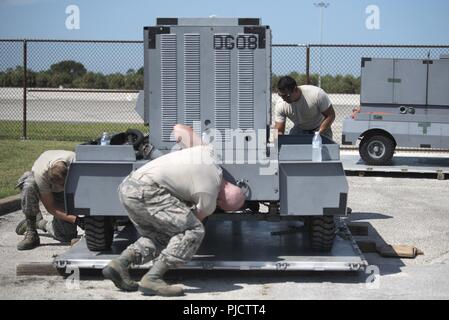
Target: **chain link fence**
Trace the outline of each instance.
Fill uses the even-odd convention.
[[[24,63],[23,54],[24,48],[21,40],[13,41],[0,40],[0,137],[11,137],[16,138],[21,137],[22,129],[24,90],[20,88],[24,86],[23,79],[23,67]]]
[[[138,91],[143,89],[143,41],[81,41],[49,40],[0,40],[0,139],[35,139],[85,141],[99,136],[103,131],[118,132],[131,128],[135,128],[145,131],[142,121],[134,110]],[[443,54],[449,54],[449,46],[315,45],[274,44],[272,48],[272,87],[274,92],[277,80],[280,76],[291,75],[301,84],[321,85],[324,90],[329,93],[337,114],[337,119],[333,126],[335,140],[340,143],[343,119],[350,116],[353,109],[359,105],[360,83],[360,69],[362,57],[379,58],[398,58],[437,59]],[[273,93],[273,106],[280,97]]]
[[[44,40],[26,40],[19,42],[0,41],[0,138],[20,138],[50,140],[85,141],[100,136],[103,131],[112,132],[120,132],[130,128],[145,130],[141,119],[134,110],[137,99],[138,91],[143,89],[143,41],[66,41]],[[12,57],[23,57],[20,61]],[[22,82],[26,78],[26,83]]]

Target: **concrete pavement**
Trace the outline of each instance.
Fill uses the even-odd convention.
[[[182,283],[187,295],[178,299],[212,300],[216,299],[239,300],[356,299],[449,299],[449,199],[447,195],[449,188],[449,180],[377,177],[348,177],[350,187],[349,205],[354,211],[348,220],[368,222],[370,227],[370,237],[378,242],[413,245],[424,251],[425,255],[412,260],[383,258],[375,254],[364,254],[371,266],[368,273],[304,272],[271,272],[175,271],[170,274],[170,281]],[[16,244],[21,238],[14,233],[15,226],[23,218],[18,211],[0,218],[0,299],[146,299],[153,300],[166,299],[159,297],[145,297],[137,293],[124,293],[117,291],[113,284],[98,277],[88,278],[79,282],[79,287],[61,277],[15,277],[16,264],[24,262],[50,261],[54,255],[62,252],[69,248],[41,235],[42,246],[32,251],[20,252],[16,251]],[[375,277],[373,272],[378,267],[381,277]]]

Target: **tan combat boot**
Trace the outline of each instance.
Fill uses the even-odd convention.
[[[36,219],[35,217],[33,218],[27,218],[26,221],[26,230],[24,239],[18,243],[17,248],[19,250],[30,250],[35,248],[39,246],[40,245],[40,241],[39,236],[37,232],[36,225]]]
[[[138,284],[131,279],[129,272],[129,268],[135,259],[135,253],[130,250],[126,250],[116,259],[111,260],[107,265],[102,271],[102,273],[105,278],[110,280],[114,283],[116,287],[124,291],[128,291],[130,292],[138,290]]]
[[[157,259],[149,271],[141,280],[139,286],[139,291],[145,295],[149,295],[172,296],[180,296],[184,295],[184,291],[180,286],[172,285],[167,284],[162,278],[163,276],[169,268],[163,261]]]
[[[47,231],[46,228],[48,221],[44,219],[41,212],[40,211],[37,215],[36,220],[36,225],[37,229],[41,230],[45,232]],[[18,223],[15,231],[17,235],[24,235],[27,229],[27,220],[25,219]]]

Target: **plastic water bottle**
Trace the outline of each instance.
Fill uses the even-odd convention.
[[[322,162],[322,140],[320,135],[319,132],[315,132],[315,136],[313,137],[312,144],[312,161],[315,162]]]
[[[206,129],[202,134],[202,142],[205,144],[210,144],[212,141],[211,133],[210,129]]]
[[[101,139],[101,143],[100,141],[101,146],[109,145],[110,143],[110,137],[108,133],[107,132],[103,132]]]

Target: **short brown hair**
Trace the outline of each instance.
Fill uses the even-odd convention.
[[[49,170],[49,178],[52,183],[61,182],[65,181],[68,172],[68,168],[66,163],[62,161],[58,161],[51,165],[50,169]]]

